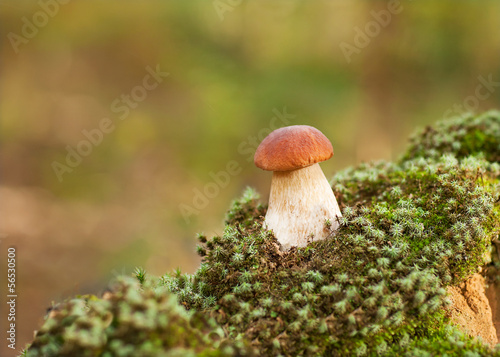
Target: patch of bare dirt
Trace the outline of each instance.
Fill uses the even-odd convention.
[[[485,292],[485,279],[479,274],[475,274],[466,281],[458,286],[448,288],[448,292],[452,302],[450,309],[452,321],[470,336],[479,337],[485,342],[493,346],[498,343],[497,332],[493,322],[492,310],[488,299]]]
[[[486,295],[489,301],[493,316],[493,324],[497,332],[497,337],[500,342],[500,283],[490,283],[486,290]]]

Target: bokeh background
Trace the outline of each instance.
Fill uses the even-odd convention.
[[[156,276],[177,268],[192,273],[200,262],[195,252],[197,231],[214,236],[222,231],[225,210],[247,185],[256,188],[267,202],[271,174],[255,168],[251,159],[255,146],[273,125],[309,124],[318,128],[333,142],[335,157],[321,165],[327,177],[348,166],[370,160],[397,159],[414,129],[453,114],[500,107],[500,3],[496,1],[312,1],[286,0],[130,1],[0,0],[1,65],[0,72],[1,167],[0,210],[1,302],[6,298],[5,262],[9,245],[17,247],[17,348],[22,349],[40,324],[46,308],[75,294],[100,293],[116,274],[129,274],[139,265]],[[59,180],[53,168],[54,161],[64,165],[69,151],[83,145],[84,132],[97,129],[104,118],[109,118],[115,130],[103,134],[102,142]],[[140,89],[149,68],[170,73],[153,90]],[[1,336],[0,355],[12,355]],[[199,196],[206,191],[211,196],[204,200]],[[127,116],[122,101],[129,101]],[[7,327],[2,313],[1,331]]]

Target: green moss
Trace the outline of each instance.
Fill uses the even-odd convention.
[[[192,276],[164,276],[162,281],[177,294],[188,308],[208,310],[231,336],[244,336],[266,354],[282,353],[287,355],[308,354],[340,354],[359,349],[359,353],[375,351],[380,344],[393,345],[395,341],[408,338],[414,342],[418,331],[427,331],[421,338],[432,339],[435,315],[446,305],[445,286],[459,283],[485,263],[484,259],[498,226],[493,207],[496,186],[493,178],[497,173],[489,162],[468,158],[459,161],[448,155],[436,161],[422,159],[407,161],[399,165],[388,163],[366,164],[342,172],[334,178],[336,192],[344,214],[340,228],[332,237],[286,253],[279,250],[279,244],[271,233],[262,229],[262,219],[266,210],[250,200],[237,201],[231,211],[239,210],[241,219],[229,220],[223,235],[203,243],[204,256],[201,269]]]
[[[201,267],[191,276],[178,271],[158,278],[148,277],[142,269],[137,269],[136,276],[142,287],[128,283],[109,299],[86,300],[78,302],[80,309],[75,312],[72,301],[62,306],[65,314],[47,319],[27,355],[63,355],[70,347],[72,352],[87,351],[81,346],[94,346],[89,355],[104,355],[118,347],[125,355],[144,350],[141,355],[180,348],[194,355],[250,355],[254,349],[261,355],[311,356],[397,355],[414,356],[455,355],[500,355],[485,344],[466,336],[450,324],[447,309],[446,286],[458,284],[487,264],[493,241],[498,236],[500,221],[498,178],[500,167],[496,162],[498,148],[494,142],[500,126],[498,112],[491,112],[475,118],[465,118],[444,122],[414,137],[411,148],[399,163],[382,162],[365,164],[342,171],[333,178],[335,192],[343,212],[339,229],[327,239],[282,253],[274,235],[262,227],[266,207],[258,203],[258,195],[250,188],[229,209],[223,234],[210,239],[200,234],[198,252],[202,259]],[[95,323],[100,330],[78,322],[89,318],[108,323]],[[485,270],[498,277],[499,261],[495,261]],[[148,302],[152,297],[170,302],[166,306]],[[159,327],[153,323],[153,315],[168,322]],[[134,321],[139,305],[139,321]]]
[[[419,157],[431,157],[436,158],[445,153],[449,153],[459,158],[470,156],[483,155],[488,161],[495,162],[500,161],[500,111],[493,110],[477,116],[469,115],[441,121],[437,123],[433,127],[429,126],[416,134],[411,139],[411,144],[403,158],[404,160]]]
[[[103,298],[88,296],[69,300],[50,312],[48,318],[37,333],[35,340],[24,355],[28,357],[33,356],[69,356],[191,356],[231,356],[251,350],[243,342],[227,341],[224,337],[224,332],[213,320],[199,313],[189,312],[179,305],[175,296],[171,294],[164,288],[147,280],[141,286],[136,279],[121,277],[114,284],[111,291],[105,294]]]

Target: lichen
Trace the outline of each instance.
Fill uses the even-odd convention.
[[[500,351],[466,335],[450,323],[446,286],[459,284],[488,263],[488,274],[498,277],[498,263],[490,263],[492,242],[498,235],[500,224],[499,187],[500,117],[498,112],[490,112],[473,118],[466,117],[442,122],[413,137],[409,151],[397,162],[365,163],[338,173],[331,181],[344,217],[339,219],[340,228],[324,240],[310,243],[307,247],[281,251],[277,239],[261,225],[267,208],[258,202],[258,195],[251,189],[246,190],[242,198],[233,203],[228,213],[223,234],[209,239],[203,235],[198,236],[200,244],[197,250],[202,259],[201,267],[191,276],[178,271],[158,278],[150,277],[141,269],[136,272],[138,283],[118,286],[113,298],[79,300],[77,305],[86,307],[75,312],[72,299],[45,322],[28,351],[28,356],[61,355],[65,353],[87,351],[82,346],[91,343],[96,346],[89,355],[102,355],[116,345],[145,356],[141,349],[145,344],[163,352],[183,347],[184,355],[244,355],[325,356],[401,355],[414,356],[455,355],[500,356]],[[78,319],[102,321],[84,329]],[[132,325],[130,316],[141,315],[141,325]],[[160,327],[154,325],[162,315],[169,323]],[[158,305],[145,302],[151,300],[169,302]],[[129,314],[127,318],[120,317],[123,309]],[[325,228],[331,227],[331,222],[325,222]]]

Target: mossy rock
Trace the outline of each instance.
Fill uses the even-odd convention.
[[[73,312],[72,301],[62,304],[63,315],[52,314],[38,333],[28,352],[29,356],[79,355],[88,339],[98,346],[86,355],[106,356],[114,345],[125,348],[117,355],[130,356],[169,355],[181,348],[183,355],[239,355],[327,356],[384,355],[433,356],[437,355],[478,356],[500,355],[499,351],[466,335],[449,322],[446,286],[459,284],[489,262],[491,242],[498,235],[500,207],[497,202],[500,167],[497,163],[498,145],[493,143],[500,122],[498,112],[492,112],[473,118],[463,118],[441,123],[412,139],[412,146],[398,163],[384,162],[365,164],[339,172],[333,179],[333,188],[343,212],[339,229],[327,239],[283,252],[274,236],[261,226],[267,208],[258,203],[256,193],[249,189],[240,200],[234,202],[228,214],[223,235],[208,239],[200,234],[198,252],[204,258],[196,274],[186,275],[179,271],[159,278],[146,277],[142,271],[136,275],[142,287],[128,282],[113,293],[116,298],[78,300],[87,307]],[[451,141],[435,140],[451,128],[463,128]],[[100,321],[86,333],[78,319]],[[143,325],[135,325],[121,315],[123,309],[139,319]],[[480,143],[470,140],[479,127],[487,134]],[[161,309],[151,300],[165,299],[169,303]],[[130,301],[123,290],[137,292]],[[160,317],[169,322],[161,326],[154,325]],[[101,329],[97,336],[92,328]],[[75,331],[68,338],[67,331]]]

